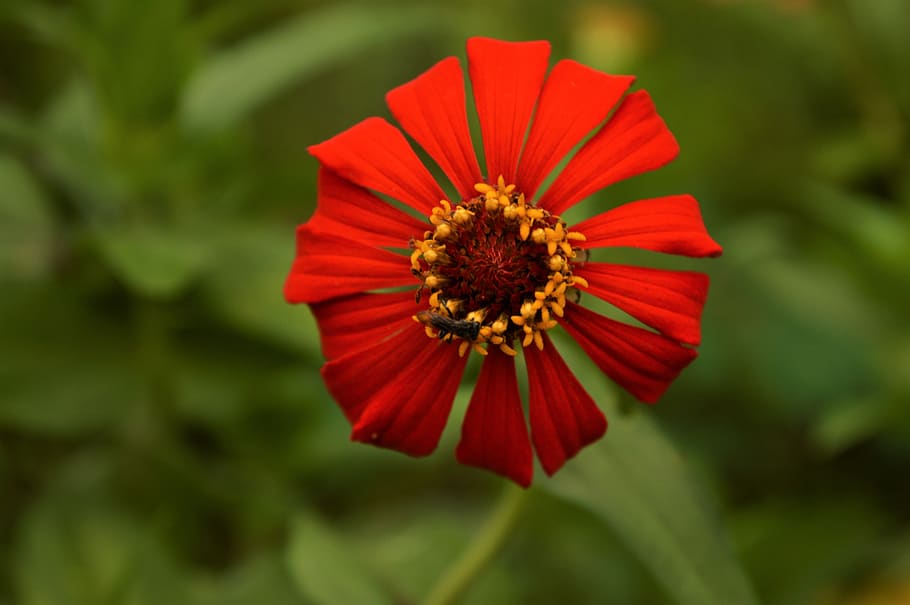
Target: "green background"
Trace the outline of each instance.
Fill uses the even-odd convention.
[[[712,275],[700,356],[654,408],[633,403],[569,345],[560,349],[610,416],[609,434],[548,481],[540,470],[520,518],[502,551],[465,594],[465,603],[897,604],[910,602],[910,80],[910,4],[903,0],[649,1],[620,3],[491,0],[457,3],[212,0],[4,0],[0,5],[0,605],[418,603],[484,520],[504,482],[495,476],[455,464],[453,451],[471,384],[465,382],[438,452],[423,461],[349,442],[346,422],[320,383],[318,334],[307,308],[286,306],[280,292],[293,255],[293,228],[314,210],[316,163],[305,150],[370,115],[388,116],[383,94],[448,55],[462,56],[469,35],[551,40],[554,60],[570,57],[605,71],[636,74],[681,144],[681,155],[672,165],[601,192],[568,216],[577,219],[625,201],[689,191],[700,200],[708,229],[726,249],[720,260],[679,260],[617,251],[601,259],[700,270]]]

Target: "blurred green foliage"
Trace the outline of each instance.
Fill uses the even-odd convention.
[[[316,163],[305,149],[369,115],[386,115],[383,94],[447,55],[460,55],[468,35],[552,40],[554,58],[570,57],[602,69],[637,74],[681,143],[681,157],[669,167],[613,187],[573,210],[575,219],[623,201],[685,191],[700,198],[709,229],[727,250],[719,261],[690,262],[617,251],[610,259],[704,270],[713,276],[701,356],[654,409],[632,405],[570,348],[567,357],[610,413],[611,431],[549,482],[540,472],[529,505],[505,550],[465,596],[468,603],[747,603],[753,587],[771,605],[871,603],[873,594],[906,595],[910,581],[910,55],[910,5],[904,0],[735,0],[376,2],[209,0],[5,0],[0,12],[0,604],[258,604],[411,603],[424,596],[482,520],[501,481],[454,463],[452,453],[469,388],[463,388],[438,454],[421,461],[347,442],[347,425],[321,385],[316,327],[306,309],[286,306],[280,292],[293,252],[293,230],[314,208]]]

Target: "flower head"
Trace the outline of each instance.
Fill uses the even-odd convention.
[[[679,147],[644,90],[626,94],[634,78],[604,74],[570,60],[559,61],[547,75],[550,47],[547,42],[509,42],[473,37],[467,44],[469,74],[481,129],[486,170],[481,172],[468,127],[463,73],[458,59],[449,57],[387,95],[387,104],[404,131],[432,157],[454,186],[457,196],[447,196],[399,129],[381,118],[370,118],[309,150],[320,162],[317,211],[297,232],[297,253],[284,290],[289,302],[310,304],[318,322],[326,361],[321,373],[352,426],[352,439],[422,457],[436,449],[470,352],[483,356],[481,371],[466,414],[456,454],[460,462],[489,469],[525,486],[531,483],[534,448],[545,472],[551,475],[582,448],[605,434],[607,420],[551,343],[549,331],[560,325],[608,376],[642,402],[655,402],[684,367],[695,358],[708,282],[707,275],[591,261],[589,251],[620,246],[695,257],[720,255],[722,249],[706,232],[696,200],[685,194],[626,203],[570,227],[559,215],[593,193],[618,181],[660,167],[675,158]],[[607,318],[578,304],[582,292],[610,303],[646,326],[640,327]],[[529,382],[529,437],[517,381],[515,356],[523,350]],[[571,150],[597,128],[543,193],[540,185]]]

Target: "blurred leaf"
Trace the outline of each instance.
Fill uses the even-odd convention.
[[[345,534],[355,545],[357,551],[369,553],[371,562],[383,578],[394,579],[399,594],[396,603],[429,602],[428,596],[442,576],[470,544],[495,502],[495,491],[482,498],[466,494],[456,502],[448,491],[434,493],[418,487],[412,481],[390,486],[397,500],[394,504],[359,514],[345,529]],[[522,565],[540,562],[544,567],[552,559],[533,556],[525,558],[518,550],[523,546],[534,547],[535,531],[523,532],[528,527],[523,522],[521,535],[510,536],[507,546],[471,583],[467,591],[456,601],[458,605],[501,603],[525,603],[521,596],[528,593],[528,585],[516,584],[511,574],[513,562]],[[566,577],[557,578],[547,577],[544,581],[558,590],[565,587]],[[467,476],[473,471],[451,468],[443,472],[455,483],[459,480],[453,477],[463,470]],[[532,545],[515,544],[526,537],[532,540]],[[411,596],[424,595],[423,601]],[[573,602],[572,598],[564,598],[562,602]],[[544,599],[535,602],[549,602]]]
[[[189,2],[185,0],[158,0],[152,3],[141,0],[96,0],[76,4],[72,11],[71,49],[88,75],[111,127],[121,127],[129,131],[132,127],[169,121],[174,115],[183,83],[194,61],[195,50],[192,37],[188,35]]]
[[[40,434],[73,435],[91,432],[110,425],[123,418],[134,402],[136,389],[140,386],[135,375],[120,371],[118,359],[106,359],[94,352],[88,353],[74,349],[50,351],[33,347],[27,350],[21,350],[15,360],[3,351],[5,366],[0,372],[0,383],[3,387],[3,396],[0,402],[0,425]]]
[[[835,455],[862,440],[873,436],[887,426],[889,418],[889,401],[883,397],[869,397],[862,399],[850,399],[827,408],[812,428],[812,438],[816,445],[827,455]]]
[[[791,220],[771,220],[767,217],[754,217],[727,229],[723,239],[738,243],[729,249],[712,277],[712,312],[705,317],[706,333],[714,332],[714,343],[740,354],[714,357],[722,374],[736,377],[731,386],[746,393],[745,397],[761,403],[760,412],[773,411],[778,417],[808,421],[845,398],[861,396],[874,391],[880,381],[875,363],[873,342],[886,331],[885,317],[877,308],[878,302],[868,297],[848,279],[844,268],[801,253],[799,239],[805,239],[806,227]]]
[[[612,529],[662,586],[672,601],[681,605],[748,605],[757,601],[718,521],[718,514],[707,505],[698,483],[680,455],[643,412],[623,416],[612,406],[610,427],[605,437],[588,448],[551,478],[537,482],[540,487],[593,513]],[[597,381],[591,380],[585,385],[596,394]],[[570,359],[577,352],[561,348],[561,352]],[[609,397],[598,397],[599,402],[609,401]]]
[[[66,289],[55,285],[44,289],[29,290],[21,288],[6,287],[0,301],[0,322],[3,326],[3,337],[0,342],[0,426],[46,435],[79,435],[108,427],[122,419],[144,393],[142,379],[129,354],[128,334],[98,320],[95,314],[108,312],[74,299]]]
[[[52,6],[42,2],[20,2],[5,2],[0,9],[0,19],[7,19],[25,29],[34,36],[46,42],[64,47],[69,31],[68,13],[64,9]]]
[[[249,334],[265,337],[274,342],[310,353],[315,360],[321,357],[318,333],[312,314],[302,305],[296,306],[286,303],[283,293],[284,283],[293,258],[294,250],[293,227],[282,230],[263,225],[256,227],[235,225],[230,231],[231,237],[224,240],[219,249],[218,261],[207,275],[205,284],[210,305],[229,321]]]
[[[898,280],[910,288],[910,276],[906,270],[906,260],[910,254],[910,241],[908,227],[910,218],[881,198],[857,193],[816,182],[805,184],[801,198],[804,209],[832,233],[846,238],[851,254],[857,255],[868,268],[887,274],[892,280]]]
[[[99,143],[101,117],[96,98],[89,83],[81,78],[73,78],[51,99],[44,111],[41,122],[42,128],[51,136],[63,141],[75,143],[88,148],[96,147]]]
[[[813,598],[823,589],[830,586],[850,570],[860,566],[877,547],[877,542],[881,538],[884,519],[871,501],[862,501],[846,493],[838,493],[836,497],[813,498],[804,496],[799,499],[766,502],[754,507],[736,519],[734,525],[743,545],[743,558],[762,591],[761,595],[767,603],[775,605],[800,605],[813,602]]]
[[[58,477],[49,490],[28,513],[19,527],[19,551],[15,577],[21,605],[97,605],[101,604],[146,605],[187,602],[184,585],[174,566],[148,527],[125,514],[105,493],[106,476],[96,474],[99,469],[91,460],[77,458],[70,465],[64,466],[64,477]]]
[[[64,187],[88,222],[99,216],[109,217],[116,214],[126,197],[123,183],[117,178],[111,165],[104,160],[101,147],[101,124],[103,120],[96,98],[88,82],[80,78],[73,78],[50,100],[41,117],[37,128],[36,149],[51,176]]]
[[[96,239],[100,250],[118,276],[137,294],[153,298],[170,298],[180,293],[204,269],[214,251],[199,239],[199,234],[172,231],[146,226],[112,229],[97,232]]]
[[[0,105],[0,141],[7,139],[17,143],[27,142],[34,137],[34,132],[33,127],[27,119],[11,108]]]
[[[25,277],[36,277],[44,273],[49,266],[53,244],[52,221],[47,201],[38,185],[24,167],[11,157],[0,155],[0,240],[0,279],[10,275]]]
[[[289,577],[283,561],[278,556],[263,556],[254,558],[235,569],[216,578],[206,578],[196,590],[197,598],[193,601],[194,605],[248,605],[252,604],[271,605],[300,605],[307,602],[300,597]]]
[[[905,108],[910,99],[910,85],[904,75],[907,69],[907,58],[910,54],[910,38],[907,33],[910,22],[910,6],[905,0],[877,0],[870,2],[859,0],[848,0],[831,6],[844,12],[843,18],[861,37],[850,49],[868,62],[859,64],[858,69],[870,72],[879,80],[882,88],[892,90],[899,98],[893,107],[883,107],[882,102],[890,104],[891,100],[884,97],[875,100],[876,118],[886,117],[895,128],[906,136],[906,113],[902,119],[899,104]],[[878,90],[861,92],[866,98],[880,94]],[[872,85],[878,87],[879,83],[873,80]]]
[[[336,605],[340,603],[355,603],[359,605],[392,604],[395,600],[370,577],[349,547],[324,523],[312,514],[302,513],[295,518],[287,555],[287,561],[293,578],[302,593],[319,605]]]
[[[181,122],[190,129],[211,130],[232,126],[266,101],[294,83],[322,72],[365,51],[372,46],[389,43],[399,37],[421,33],[439,17],[439,12],[416,6],[402,6],[392,10],[386,7],[366,5],[334,4],[317,12],[308,12],[215,55],[189,80],[182,103]]]

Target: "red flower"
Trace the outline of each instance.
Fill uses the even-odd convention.
[[[546,41],[515,43],[475,37],[467,42],[468,67],[483,140],[486,179],[476,159],[466,116],[464,80],[459,60],[451,56],[387,95],[387,105],[406,133],[424,148],[451,181],[459,196],[451,201],[398,129],[381,118],[370,118],[309,150],[320,162],[317,211],[297,232],[297,253],[284,291],[289,302],[310,304],[318,322],[326,361],[321,373],[353,427],[352,439],[423,457],[436,449],[471,349],[485,357],[464,421],[456,455],[460,462],[489,469],[527,487],[532,477],[532,444],[546,473],[552,474],[583,447],[604,435],[606,418],[552,345],[546,331],[560,324],[606,374],[641,401],[654,403],[683,368],[695,358],[709,278],[702,274],[587,261],[588,250],[622,245],[690,257],[718,256],[722,249],[705,231],[697,201],[687,194],[642,200],[616,207],[569,228],[558,215],[603,187],[669,163],[679,147],[644,90],[625,95],[634,77],[607,75],[570,60],[559,61],[546,76],[550,47]],[[614,321],[577,305],[580,290],[616,306],[653,330]],[[530,440],[517,384],[514,355],[522,346],[529,376]],[[606,120],[540,196],[537,192],[545,178],[581,140]],[[395,251],[410,248],[410,257]]]

